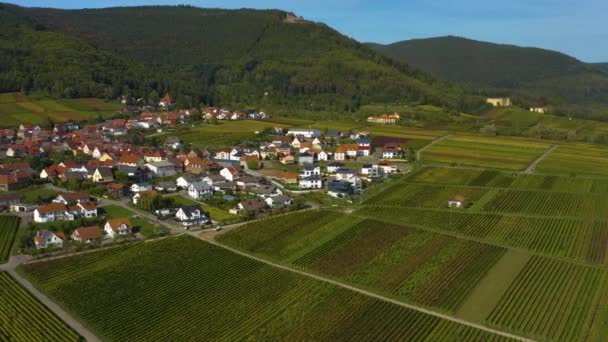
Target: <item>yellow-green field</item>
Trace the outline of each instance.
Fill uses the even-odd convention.
[[[4,93],[0,95],[0,127],[12,127],[22,123],[45,124],[52,120],[53,122],[76,121],[88,120],[93,119],[99,116],[106,117],[114,113],[122,107],[118,103],[108,102],[98,99],[93,98],[71,99],[60,99],[56,100],[48,99],[39,100],[29,98],[23,94],[19,93]]]
[[[472,136],[454,136],[437,143],[425,150],[422,155],[422,161],[428,163],[439,163],[513,170],[523,170],[532,162],[550,148],[550,144],[524,139],[510,139]]]
[[[608,148],[602,146],[583,144],[570,144],[566,145],[561,145],[547,157],[540,162],[536,169],[538,172],[557,173],[582,174],[608,176]]]

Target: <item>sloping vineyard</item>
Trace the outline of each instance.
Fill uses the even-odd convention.
[[[22,271],[44,291],[80,318],[102,338],[109,341],[140,340],[279,340],[290,341],[313,340],[402,340],[425,341],[448,340],[471,341],[502,341],[507,339],[493,334],[415,311],[293,273],[277,269],[187,236],[182,236],[110,249],[112,253],[96,252],[39,263],[24,265]],[[66,274],[75,275],[74,279],[65,278]]]
[[[16,216],[0,216],[0,263],[7,261],[19,227],[20,223],[20,218]]]

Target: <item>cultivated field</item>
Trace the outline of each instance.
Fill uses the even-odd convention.
[[[561,145],[547,157],[538,164],[536,171],[541,172],[571,174],[583,174],[604,176],[608,176],[608,148],[594,145],[572,144],[574,145]]]
[[[126,245],[72,257],[25,265],[22,270],[35,284],[80,319],[104,340],[286,340],[429,340],[490,341],[505,340],[492,334],[408,309],[293,273],[281,270],[227,251],[191,237],[182,236]]]
[[[18,284],[14,279],[5,272],[0,271],[0,340],[5,341],[78,341],[80,336],[75,332]]]
[[[19,93],[4,93],[0,95],[0,127],[15,127],[22,123],[42,124],[46,124],[51,120],[55,122],[88,120],[96,118],[99,116],[106,117],[114,113],[122,107],[119,104],[92,98],[51,100],[49,99],[31,99],[24,95]]]
[[[0,263],[7,261],[10,255],[11,249],[18,231],[20,223],[20,218],[16,216],[0,216]]]
[[[549,148],[548,144],[528,140],[518,139],[491,138],[471,136],[454,136],[437,143],[425,150],[422,156],[423,163],[438,163],[512,170],[523,170],[532,162],[543,154]]]

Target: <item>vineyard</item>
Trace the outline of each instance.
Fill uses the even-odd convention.
[[[550,340],[561,341],[573,341],[586,340],[595,322],[608,320],[608,313],[599,305],[602,294],[602,288],[606,281],[606,272],[598,269],[572,264],[540,257],[534,257],[528,263],[522,272],[518,275],[487,320],[488,325],[496,326]]]
[[[505,249],[484,244],[471,242],[424,231],[396,224],[387,224],[374,220],[352,220],[346,223],[344,218],[338,219],[337,215],[322,211],[316,212],[298,213],[251,224],[220,237],[219,242],[268,258],[292,263],[297,266],[342,279],[356,285],[361,285],[406,300],[452,312],[456,311],[476,284],[503,254]],[[320,244],[311,238],[310,231],[319,226],[331,227],[335,229],[323,229],[324,238]],[[298,245],[297,251],[286,246]],[[335,219],[334,223],[326,224],[328,219]],[[291,249],[291,254],[284,252]]]
[[[0,263],[7,261],[10,255],[14,240],[19,228],[20,222],[20,218],[16,216],[0,216]]]
[[[0,340],[5,341],[78,341],[79,337],[77,333],[72,330],[62,321],[32,296],[11,277],[6,273],[0,271]]]
[[[433,210],[401,207],[379,206],[366,206],[356,212],[356,215],[376,219],[387,223],[404,224],[447,232],[491,243],[517,248],[522,248],[552,256],[563,257],[593,264],[604,264],[608,261],[606,257],[608,250],[608,221],[603,221],[542,217],[533,217],[517,215],[479,213],[445,210]]]
[[[25,264],[21,269],[37,286],[82,320],[101,338],[108,341],[141,340],[420,340],[498,341],[506,339],[483,331],[415,311],[293,273],[277,269],[187,236],[181,236],[113,248],[108,251],[101,251],[39,263]]]
[[[464,196],[465,200],[464,206],[467,207],[481,198],[487,191],[487,189],[465,187],[453,186],[443,186],[412,184],[402,184],[398,183],[393,186],[370,198],[366,202],[366,204],[385,204],[409,207],[438,208],[446,208],[449,200],[456,195]]]
[[[561,145],[546,158],[541,161],[537,167],[537,171],[542,172],[572,174],[584,174],[604,176],[608,176],[608,149],[604,147],[593,145],[586,145],[578,144],[576,145]]]
[[[542,155],[550,146],[546,144],[532,141],[509,139],[502,139],[467,136],[460,136],[449,138],[435,144],[422,153],[422,161],[425,163],[441,163],[492,168],[496,169],[519,170],[523,170],[533,161]]]

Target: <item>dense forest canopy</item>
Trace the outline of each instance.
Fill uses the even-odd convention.
[[[561,53],[547,50],[481,42],[463,38],[450,36],[444,37],[403,41],[387,45],[371,44],[366,45],[395,59],[426,71],[437,77],[456,82],[478,92],[489,95],[509,95],[518,99],[523,105],[539,105],[550,104],[560,109],[561,114],[608,119],[608,71],[583,62]]]
[[[62,10],[38,8],[27,8],[4,4],[0,8],[3,30],[0,46],[0,60],[5,68],[0,71],[0,91],[42,91],[54,96],[94,96],[110,98],[125,94],[149,99],[170,91],[184,105],[202,104],[346,112],[356,111],[362,104],[385,103],[432,104],[459,111],[478,112],[486,108],[481,97],[472,95],[463,89],[382,55],[322,24],[305,21],[291,23],[286,21],[287,13],[280,11],[202,9],[186,6],[161,6],[114,8],[89,10]]]

